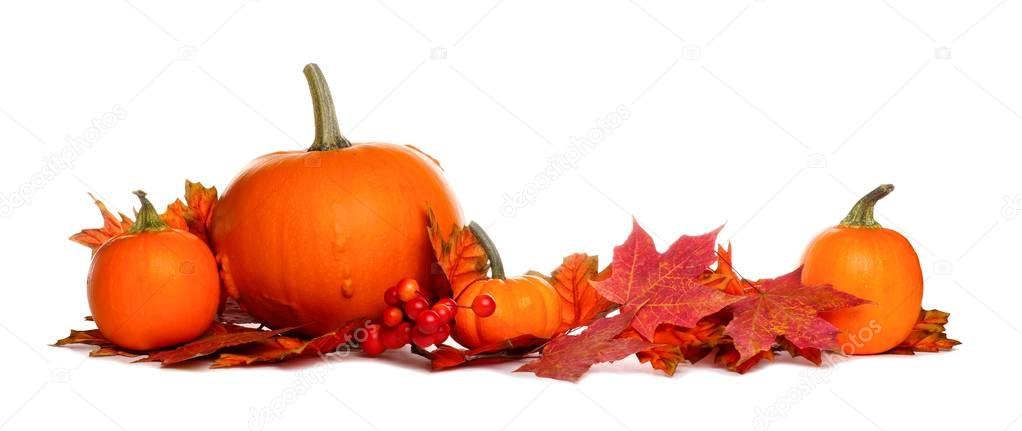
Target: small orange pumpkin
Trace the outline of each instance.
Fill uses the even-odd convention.
[[[461,210],[437,163],[413,147],[379,143],[353,144],[341,135],[329,89],[320,69],[312,63],[305,68],[314,106],[316,137],[308,151],[283,151],[264,155],[251,162],[227,188],[213,210],[210,226],[211,238],[226,292],[262,323],[275,328],[298,326],[297,331],[312,337],[337,329],[355,319],[380,315],[386,305],[381,299],[385,290],[403,277],[415,278],[428,296],[433,290],[433,251],[427,235],[427,208],[432,208],[441,226],[462,225]]]
[[[820,315],[840,329],[839,341],[845,354],[870,354],[886,352],[899,344],[909,335],[918,317],[923,291],[923,279],[918,256],[909,241],[896,231],[884,228],[873,218],[874,205],[894,189],[893,185],[882,185],[858,201],[847,216],[838,226],[825,230],[810,243],[805,253],[802,280],[805,285],[831,284],[834,288],[873,302],[848,309],[824,313]]]
[[[467,348],[480,347],[524,335],[549,338],[561,331],[561,300],[556,291],[547,280],[539,276],[529,275],[506,278],[501,259],[492,241],[479,225],[472,221],[469,227],[480,243],[490,260],[491,278],[476,281],[453,293],[460,307],[470,308],[477,296],[488,294],[495,300],[496,308],[492,315],[485,317],[478,316],[470,310],[466,309],[459,313],[455,320],[454,339]]]
[[[220,289],[216,263],[212,253],[203,241],[191,233],[168,227],[142,191],[136,191],[142,205],[135,222],[127,232],[112,239],[98,249],[93,257],[87,282],[89,303],[92,315],[101,333],[114,344],[131,350],[149,351],[193,340],[205,332],[214,320],[219,303]]]

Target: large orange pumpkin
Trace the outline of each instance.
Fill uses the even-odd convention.
[[[301,326],[297,331],[312,336],[335,330],[353,319],[377,317],[384,310],[383,292],[402,278],[413,277],[428,293],[432,287],[431,266],[435,259],[426,233],[428,207],[433,209],[442,227],[462,224],[461,211],[436,162],[412,147],[380,143],[352,144],[341,135],[327,84],[317,65],[309,64],[305,69],[314,105],[316,137],[308,151],[283,151],[260,156],[241,172],[218,201],[211,220],[211,236],[226,292],[255,317],[271,327]]]
[[[885,352],[896,346],[909,335],[918,317],[923,291],[923,278],[917,254],[907,239],[896,231],[884,228],[874,219],[873,210],[877,201],[893,191],[893,185],[882,185],[858,201],[847,216],[838,226],[825,230],[810,243],[805,253],[802,280],[805,285],[831,284],[834,288],[873,302],[848,309],[820,314],[841,330],[839,340],[843,352],[849,354],[871,354]]]
[[[454,292],[457,303],[462,307],[470,308],[476,297],[487,294],[493,297],[496,307],[492,315],[483,318],[468,310],[458,313],[453,334],[456,341],[466,347],[473,348],[491,344],[519,336],[528,335],[549,339],[561,330],[561,300],[555,289],[543,277],[528,275],[506,278],[500,257],[491,240],[479,225],[473,222],[470,227],[489,257],[491,268],[491,278],[476,281]]]
[[[88,280],[88,296],[91,313],[101,333],[118,346],[136,351],[149,351],[193,340],[209,328],[215,317],[219,301],[220,291],[215,259],[205,243],[192,233],[167,227],[143,192],[137,191],[142,205],[135,222],[127,232],[111,239],[96,251],[90,268]]]

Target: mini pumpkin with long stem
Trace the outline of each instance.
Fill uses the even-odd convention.
[[[213,322],[219,302],[220,288],[216,262],[207,245],[199,238],[188,232],[168,227],[142,191],[135,191],[142,204],[135,222],[127,232],[112,239],[98,249],[93,257],[87,282],[89,303],[93,318],[102,334],[113,343],[124,348],[139,351],[149,351],[193,340],[205,332]]]
[[[459,313],[455,320],[454,337],[457,342],[469,348],[479,347],[525,335],[531,335],[542,338],[549,338],[561,331],[561,301],[555,289],[542,277],[531,275],[506,277],[500,256],[492,241],[480,225],[474,222],[468,226],[485,251],[490,262],[491,278],[476,281],[454,292],[458,305],[465,308],[480,307],[477,299],[489,294],[495,304],[492,314],[485,317],[469,312]]]
[[[871,354],[885,352],[895,347],[909,335],[918,317],[923,291],[923,280],[918,256],[909,241],[896,231],[884,228],[874,219],[874,207],[878,201],[894,190],[890,184],[880,186],[859,200],[841,223],[820,233],[809,245],[805,253],[802,281],[805,285],[829,284],[836,288],[872,302],[847,309],[824,313],[820,315],[840,329],[839,340],[843,352],[847,354]]]

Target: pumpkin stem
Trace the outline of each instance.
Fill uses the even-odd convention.
[[[879,228],[883,227],[874,219],[874,207],[878,201],[889,194],[894,190],[894,186],[890,184],[885,184],[878,187],[860,199],[853,207],[846,217],[841,221],[840,226],[846,227],[865,228]]]
[[[141,207],[138,212],[136,220],[128,232],[133,234],[135,233],[161,231],[165,230],[169,227],[163,220],[152,204],[147,198],[145,192],[141,190],[133,192],[140,199]]]
[[[491,278],[502,280],[506,278],[502,261],[499,252],[491,239],[482,227],[473,220],[469,225],[469,229],[477,239],[484,250],[490,262]]]
[[[311,93],[315,119],[315,139],[308,151],[324,151],[347,148],[352,146],[351,142],[344,137],[341,133],[330,90],[323,74],[318,65],[311,63],[305,66],[304,71]]]

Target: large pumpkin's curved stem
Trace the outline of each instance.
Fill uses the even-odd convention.
[[[140,199],[141,207],[138,212],[136,220],[128,231],[130,233],[134,233],[160,231],[166,230],[168,226],[162,219],[160,215],[155,209],[151,202],[148,200],[144,191],[138,190],[133,193]]]
[[[883,227],[874,219],[874,207],[878,201],[889,194],[894,190],[894,186],[890,184],[885,184],[878,187],[866,195],[857,202],[845,218],[841,221],[840,226],[846,227],[867,228],[879,228]]]
[[[491,239],[482,227],[473,220],[469,225],[469,229],[477,239],[484,250],[490,262],[491,274],[491,278],[502,280],[506,278],[502,261],[500,255]]]
[[[329,87],[323,74],[318,65],[311,63],[305,66],[304,71],[311,93],[315,119],[315,139],[308,151],[324,151],[347,148],[352,146],[351,142],[346,139],[341,133]]]

